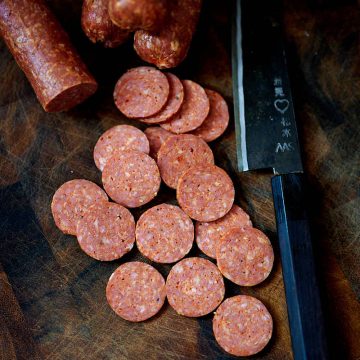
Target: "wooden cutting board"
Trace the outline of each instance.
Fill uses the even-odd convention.
[[[100,183],[100,174],[93,163],[92,152],[95,142],[103,131],[116,124],[130,123],[143,129],[143,125],[126,120],[113,105],[112,94],[115,82],[126,69],[143,64],[133,52],[131,42],[116,50],[107,50],[91,44],[82,33],[79,24],[81,3],[77,1],[54,1],[50,4],[99,82],[99,91],[93,98],[70,112],[62,114],[45,114],[36,100],[31,88],[4,45],[0,42],[0,211],[0,264],[0,359],[231,359],[216,345],[211,328],[212,316],[195,319],[180,317],[167,304],[154,319],[134,325],[118,318],[107,305],[104,292],[107,280],[113,270],[125,261],[143,259],[136,250],[119,261],[101,264],[82,253],[74,237],[63,235],[55,226],[50,213],[50,202],[55,190],[65,181],[75,178],[84,178]],[[356,101],[359,95],[359,83],[354,80],[357,73],[357,25],[356,2],[348,1],[308,7],[305,1],[286,2],[285,25],[289,48],[289,59],[305,162],[311,193],[311,215],[313,222],[332,355],[338,359],[360,359],[360,307],[358,301],[360,291],[359,202],[359,163],[360,124],[356,115]],[[262,300],[272,313],[274,320],[274,334],[269,346],[255,358],[264,359],[292,359],[291,347],[270,186],[271,174],[264,172],[238,174],[236,170],[234,126],[232,123],[224,136],[211,145],[218,164],[229,172],[236,186],[236,202],[249,212],[255,226],[267,232],[274,246],[276,257],[274,269],[269,279],[259,286],[247,289],[226,283],[228,296],[236,294],[251,294]],[[232,110],[230,43],[231,4],[226,1],[206,0],[199,27],[187,60],[173,72],[183,78],[192,79],[223,94]],[[174,201],[175,193],[163,186],[159,197],[147,207],[133,211],[136,218],[149,206],[166,201]],[[164,276],[171,267],[155,265]],[[199,255],[195,247],[190,254]]]

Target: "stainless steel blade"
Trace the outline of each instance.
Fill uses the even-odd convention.
[[[281,1],[275,0],[237,0],[234,15],[232,57],[234,108],[238,162],[238,170],[242,171],[271,168],[276,173],[303,172],[292,98],[288,75],[280,20],[281,16]]]

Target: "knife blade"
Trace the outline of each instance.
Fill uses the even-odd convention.
[[[272,169],[275,176],[271,179],[280,252],[281,258],[293,352],[295,360],[312,359],[328,359],[328,354],[324,323],[310,231],[304,195],[305,193],[301,155],[284,45],[282,37],[281,16],[282,7],[281,0],[235,0],[232,43],[232,61],[234,112],[237,152],[237,164],[239,172],[260,169]]]
[[[303,172],[293,104],[286,65],[286,59],[282,42],[279,1],[267,1],[255,0],[253,1],[237,1],[234,43],[233,50],[234,97],[235,105],[236,131],[238,147],[238,170],[243,171],[270,168],[276,173]],[[247,15],[242,17],[242,13]]]

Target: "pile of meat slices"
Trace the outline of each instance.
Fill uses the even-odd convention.
[[[102,176],[103,189],[88,180],[76,179],[63,184],[55,193],[51,206],[55,223],[64,233],[76,235],[82,251],[101,262],[119,259],[136,245],[141,254],[153,262],[164,264],[174,264],[166,280],[152,265],[136,261],[122,264],[110,277],[106,290],[106,297],[111,308],[123,319],[136,322],[143,321],[155,315],[163,305],[166,298],[173,309],[180,315],[191,317],[203,316],[216,310],[213,321],[213,328],[216,340],[224,350],[234,355],[243,356],[254,354],[263,349],[270,339],[273,325],[271,316],[263,303],[253,297],[240,295],[224,300],[225,290],[223,276],[239,286],[255,286],[267,278],[273,266],[274,254],[270,241],[264,233],[254,228],[247,213],[234,203],[235,192],[232,180],[224,170],[216,166],[211,148],[206,144],[223,134],[229,122],[229,114],[226,102],[221,95],[190,80],[179,80],[174,74],[164,73],[152,67],[138,67],[128,71],[117,82],[114,93],[115,104],[126,117],[152,125],[143,132],[134,126],[118,125],[106,131],[98,140],[94,149],[94,161]],[[161,180],[169,187],[175,189],[178,206],[164,203],[150,208],[142,214],[136,224],[129,209],[139,207],[153,200],[159,191]],[[201,251],[217,263],[201,257],[186,257],[193,246],[194,240]]]

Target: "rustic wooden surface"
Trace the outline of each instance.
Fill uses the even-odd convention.
[[[127,122],[114,106],[111,95],[116,79],[128,68],[142,63],[133,53],[130,43],[117,50],[105,50],[89,43],[79,29],[80,1],[52,1],[51,5],[100,83],[98,94],[79,107],[65,114],[47,114],[42,111],[28,83],[1,41],[0,48],[0,220],[1,241],[0,246],[0,346],[0,359],[230,359],[215,343],[211,328],[211,315],[197,320],[180,317],[167,305],[152,320],[138,324],[128,323],[117,317],[106,304],[104,290],[110,273],[122,262],[142,258],[135,249],[122,260],[109,263],[99,263],[82,253],[74,237],[63,235],[55,226],[50,213],[50,204],[53,193],[63,182],[75,178],[84,178],[100,183],[100,175],[92,161],[92,149],[100,134],[113,125]],[[289,59],[297,109],[297,117],[303,145],[305,165],[310,185],[311,216],[313,223],[332,355],[336,359],[360,359],[360,248],[359,244],[360,218],[359,174],[360,170],[359,75],[358,48],[359,15],[356,1],[300,1],[287,0],[284,19],[289,49]],[[274,245],[276,256],[274,269],[269,279],[259,286],[247,289],[227,284],[227,295],[242,293],[255,295],[267,305],[274,318],[274,337],[257,359],[292,359],[270,186],[271,174],[264,172],[240,174],[236,172],[234,129],[233,124],[223,137],[212,145],[218,163],[230,173],[236,185],[236,201],[248,211],[256,227],[263,229],[270,237]],[[198,32],[187,61],[174,73],[220,91],[232,106],[230,50],[230,6],[227,1],[206,0]],[[175,193],[164,188],[156,202],[173,201]],[[156,266],[166,276],[169,266]],[[136,218],[144,209],[134,211]],[[194,247],[192,254],[199,253]]]

